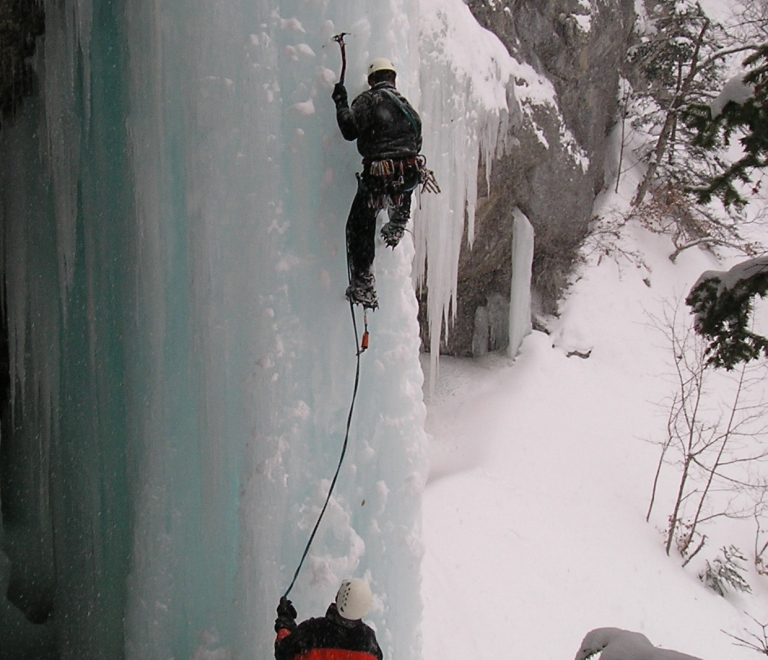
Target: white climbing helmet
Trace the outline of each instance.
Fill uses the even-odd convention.
[[[382,71],[391,71],[394,73],[396,73],[394,66],[390,60],[386,58],[377,58],[372,60],[368,68],[368,77],[377,72]]]
[[[336,603],[339,614],[346,619],[351,620],[359,620],[367,614],[372,604],[372,593],[370,587],[364,580],[357,578],[352,578],[343,580],[336,596]]]

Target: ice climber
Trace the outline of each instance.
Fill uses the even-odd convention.
[[[372,268],[375,254],[375,231],[378,212],[386,208],[389,216],[380,233],[387,247],[396,247],[402,237],[409,219],[412,193],[421,181],[424,159],[419,154],[422,144],[421,119],[416,111],[396,89],[396,70],[388,59],[376,58],[368,66],[368,89],[355,98],[350,107],[344,82],[337,83],[332,94],[336,107],[337,122],[344,138],[351,141],[357,140],[357,148],[363,159],[363,172],[357,175],[358,187],[346,224],[347,254],[350,282],[346,292],[347,300],[375,310],[378,305]]]
[[[284,596],[277,607],[275,651],[275,660],[382,660],[383,656],[373,630],[361,620],[369,611],[372,600],[372,594],[367,582],[355,578],[342,581],[334,602],[330,604],[324,617],[311,618],[296,625],[297,612],[291,602]]]

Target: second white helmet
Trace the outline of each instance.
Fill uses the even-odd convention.
[[[368,77],[377,72],[382,71],[391,71],[394,73],[396,73],[394,66],[390,60],[386,58],[377,58],[372,60],[368,68]]]
[[[343,580],[336,596],[336,604],[339,614],[346,619],[351,620],[356,620],[360,619],[366,615],[370,609],[372,602],[372,593],[370,587],[364,580],[357,578],[352,578]]]

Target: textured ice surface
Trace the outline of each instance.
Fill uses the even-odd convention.
[[[357,151],[339,135],[330,94],[341,62],[332,34],[347,30],[349,95],[362,92],[369,59],[388,55],[399,69],[398,86],[423,114],[425,153],[444,190],[415,209],[413,231],[393,253],[379,245],[375,269],[381,308],[370,316],[371,348],[361,356],[361,374],[347,457],[325,518],[292,595],[302,617],[322,614],[343,576],[366,576],[376,596],[370,617],[386,656],[406,660],[420,657],[420,507],[425,475],[422,386],[414,279],[427,277],[433,325],[448,317],[455,292],[456,262],[465,220],[472,230],[478,161],[493,158],[516,106],[510,80],[514,63],[496,38],[478,27],[461,1],[431,2],[332,0],[328,2],[81,0],[61,6],[47,2],[45,43],[36,63],[41,77],[41,98],[28,102],[17,122],[0,134],[3,237],[16,430],[4,440],[26,471],[14,475],[19,507],[35,514],[2,530],[11,568],[3,573],[44,606],[55,592],[55,620],[31,632],[46,650],[54,641],[63,658],[208,659],[270,657],[275,604],[286,588],[325,497],[341,447],[354,382],[356,346],[347,302],[344,226],[360,163]],[[10,625],[20,610],[6,602],[0,627]]]

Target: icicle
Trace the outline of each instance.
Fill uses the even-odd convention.
[[[427,290],[427,309],[430,332],[431,388],[434,384],[441,339],[447,336],[456,312],[456,294],[459,255],[466,221],[468,245],[473,243],[478,171],[481,160],[485,166],[486,185],[490,185],[491,168],[494,159],[504,151],[510,122],[520,113],[510,78],[516,64],[496,36],[480,27],[461,0],[422,0],[420,50],[421,111],[424,124],[424,152],[442,187],[442,195],[421,197],[422,208],[414,222],[417,252],[414,274],[417,285]]]

